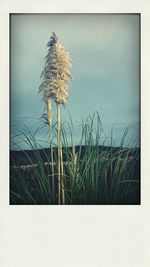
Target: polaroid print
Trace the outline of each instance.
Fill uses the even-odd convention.
[[[99,205],[140,204],[140,73],[140,14],[119,14],[10,14],[10,21],[10,187],[10,205]]]

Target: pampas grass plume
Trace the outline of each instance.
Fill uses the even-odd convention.
[[[67,103],[68,95],[68,82],[71,77],[71,71],[70,73],[71,65],[71,58],[69,53],[65,51],[64,47],[62,45],[58,40],[58,38],[55,33],[53,33],[47,45],[49,49],[46,58],[45,66],[41,76],[43,80],[40,86],[39,91],[43,93],[43,99],[46,103],[48,99],[53,99],[56,103],[65,105]]]

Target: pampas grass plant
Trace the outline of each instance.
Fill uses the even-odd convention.
[[[41,75],[42,79],[43,79],[38,92],[42,92],[43,96],[43,99],[47,106],[47,115],[50,128],[50,133],[51,155],[53,161],[52,140],[52,119],[51,100],[55,101],[57,106],[57,133],[58,155],[58,204],[65,204],[65,199],[63,181],[63,173],[61,176],[61,171],[63,172],[63,164],[61,164],[62,160],[61,135],[61,113],[60,108],[61,104],[66,105],[68,97],[68,82],[71,77],[71,71],[70,73],[71,63],[71,58],[69,53],[65,51],[64,47],[62,45],[59,41],[55,33],[53,33],[47,45],[48,47],[48,53],[46,57],[45,67]],[[53,181],[53,187],[54,185],[54,167],[52,171]],[[52,161],[52,166],[54,165]]]

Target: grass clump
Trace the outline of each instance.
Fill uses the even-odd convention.
[[[130,147],[125,147],[124,145],[129,134],[134,126],[130,125],[125,131],[118,147],[113,146],[113,134],[110,138],[110,145],[106,146],[105,143],[106,137],[98,113],[96,112],[81,124],[81,136],[79,144],[75,146],[74,134],[74,125],[70,119],[70,123],[61,124],[61,136],[62,148],[60,158],[61,158],[60,165],[61,191],[64,195],[65,203],[60,203],[65,205],[76,204],[140,204],[140,150],[138,144],[138,138],[130,139]],[[53,128],[54,136],[52,141],[53,157],[49,148],[45,149],[39,147],[36,135],[26,128],[24,131],[20,131],[20,140],[28,144],[29,149],[24,151],[20,150],[11,152],[10,187],[10,204],[60,204],[58,182],[58,148],[55,142],[55,136],[57,136],[57,127],[55,124]],[[19,141],[16,145],[19,150]]]

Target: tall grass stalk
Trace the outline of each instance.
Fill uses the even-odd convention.
[[[48,115],[52,113],[49,108],[51,99],[56,102],[57,106],[57,130],[58,134],[57,138],[58,144],[58,204],[65,203],[65,196],[64,192],[63,179],[64,181],[62,170],[63,172],[63,164],[61,164],[62,160],[61,145],[61,132],[60,109],[60,104],[65,105],[67,101],[68,95],[68,82],[71,77],[70,69],[71,65],[71,58],[68,52],[66,52],[55,33],[53,33],[47,45],[48,47],[48,53],[46,57],[45,67],[41,75],[43,79],[38,91],[43,93],[43,99],[48,105]],[[52,176],[54,181],[54,174],[52,169]],[[52,150],[52,145],[51,148],[51,158],[53,153]],[[50,124],[50,132],[52,132],[52,128]],[[51,140],[52,133],[50,133],[50,138]]]
[[[53,198],[53,202],[54,200],[54,194],[55,188],[54,173],[54,164],[53,153],[52,138],[53,140],[52,131],[52,104],[51,99],[48,99],[47,102],[47,116],[49,124],[50,132],[50,148],[51,154],[50,152],[52,167],[51,166],[52,170],[52,186]]]
[[[62,200],[62,194],[64,198],[64,194],[63,191],[64,191],[62,182],[61,167],[61,162],[62,164],[61,157],[62,153],[61,152],[61,126],[60,111],[60,105],[61,104],[57,103],[57,136],[58,152],[58,204],[61,204]]]

